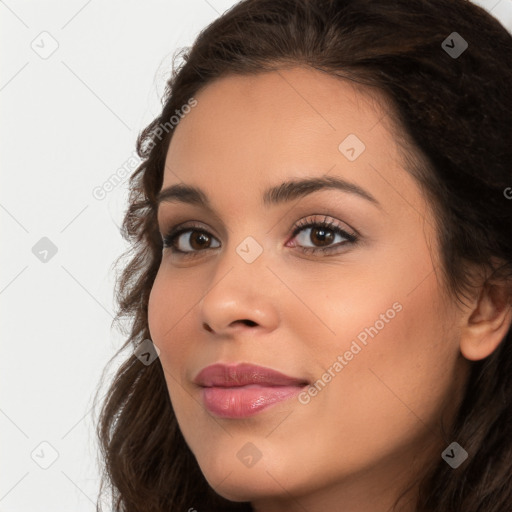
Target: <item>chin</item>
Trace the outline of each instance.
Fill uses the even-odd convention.
[[[210,486],[214,489],[217,494],[230,501],[237,502],[247,502],[272,496],[282,490],[270,476],[263,471],[263,475],[261,470],[257,473],[247,472],[245,475],[237,474],[234,470],[229,477],[223,476],[224,481],[215,474],[215,478],[210,479],[205,476]]]
[[[198,459],[199,465],[204,476],[210,486],[214,489],[217,494],[230,501],[237,502],[246,502],[277,495],[283,492],[282,488],[266,471],[266,466],[262,458],[252,467],[246,467],[237,459],[235,453],[233,458],[230,456],[221,457],[213,453],[211,463]]]

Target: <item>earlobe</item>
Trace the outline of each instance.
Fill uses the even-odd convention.
[[[512,319],[512,308],[510,290],[505,284],[485,284],[482,289],[477,304],[467,319],[461,333],[460,348],[462,354],[467,360],[478,361],[491,355],[505,338],[511,327]]]

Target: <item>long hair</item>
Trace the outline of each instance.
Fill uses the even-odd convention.
[[[459,303],[477,283],[467,268],[483,268],[486,279],[512,282],[512,38],[505,28],[483,9],[466,0],[244,0],[225,12],[200,33],[192,46],[176,57],[164,94],[161,113],[138,135],[137,152],[142,161],[131,177],[129,203],[122,226],[122,236],[131,244],[115,290],[119,306],[116,321],[129,320],[126,341],[115,357],[128,350],[108,389],[97,425],[103,467],[100,496],[108,489],[114,510],[121,512],[144,512],[252,510],[250,503],[233,503],[219,496],[208,484],[181,433],[169,397],[160,360],[145,366],[132,352],[150,336],[148,325],[148,299],[162,257],[162,241],[156,221],[156,197],[163,183],[164,161],[175,126],[171,118],[216,78],[234,74],[246,75],[304,65],[358,84],[388,100],[389,114],[408,169],[423,191],[435,213],[444,283]],[[447,437],[461,444],[471,456],[455,471],[440,458],[433,461],[420,481],[417,512],[503,512],[512,511],[512,337],[510,330],[495,351],[485,359],[472,362],[466,392]],[[468,46],[459,56],[449,50],[462,48],[462,39]]]

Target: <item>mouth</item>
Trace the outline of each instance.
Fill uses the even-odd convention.
[[[224,418],[243,418],[252,416],[273,405],[288,399],[300,393],[310,383],[305,379],[292,377],[268,368],[244,363],[236,365],[214,364],[203,369],[193,381],[201,387],[201,398],[206,408],[216,416]]]

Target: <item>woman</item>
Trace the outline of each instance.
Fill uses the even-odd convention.
[[[512,93],[512,37],[491,15],[465,0],[279,0],[245,0],[226,12],[201,33],[169,81],[162,112],[141,134],[136,148],[143,162],[131,178],[131,196],[123,231],[134,252],[118,283],[119,315],[134,321],[125,348],[131,349],[109,389],[98,427],[105,467],[105,483],[111,483],[116,511],[211,510],[397,512],[500,512],[512,510],[512,236]]]

